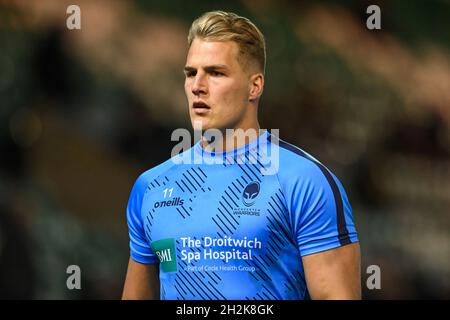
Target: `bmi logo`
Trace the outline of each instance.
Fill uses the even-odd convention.
[[[249,207],[253,205],[255,202],[258,195],[260,191],[260,185],[257,181],[253,181],[248,184],[245,188],[242,194],[242,200],[245,206]]]
[[[175,238],[167,238],[152,242],[151,246],[153,251],[157,256],[160,261],[162,268],[164,272],[177,272],[177,266],[175,244]]]

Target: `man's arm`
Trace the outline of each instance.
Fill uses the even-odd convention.
[[[140,300],[149,299],[156,300],[160,298],[159,264],[143,264],[136,262],[130,257],[123,291],[122,298],[124,300]]]
[[[302,258],[308,290],[312,299],[361,299],[360,253],[360,248],[358,243],[354,243],[342,247],[305,256]]]

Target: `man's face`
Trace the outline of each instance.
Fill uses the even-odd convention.
[[[200,129],[205,130],[213,128],[219,129],[236,128],[241,127],[241,124],[248,113],[249,93],[249,76],[243,69],[238,60],[239,49],[237,43],[230,41],[221,42],[215,41],[206,41],[196,38],[192,43],[188,52],[185,70],[185,90],[189,105],[190,118],[194,129]]]

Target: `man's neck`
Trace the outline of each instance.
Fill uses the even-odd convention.
[[[258,124],[253,127],[246,129],[239,128],[237,129],[227,129],[217,130],[218,134],[220,130],[221,135],[217,134],[218,135],[214,134],[210,136],[206,134],[202,136],[202,146],[206,151],[213,152],[225,152],[240,148],[250,143],[254,140],[258,138],[263,132],[261,132],[259,124]]]

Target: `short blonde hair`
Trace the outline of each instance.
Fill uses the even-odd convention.
[[[245,58],[245,62],[254,62],[261,72],[265,72],[266,55],[265,42],[264,36],[258,28],[248,19],[231,12],[217,11],[212,11],[203,14],[193,22],[189,31],[188,40],[189,48],[196,37],[203,40],[224,41],[233,41],[238,44],[240,55]]]

